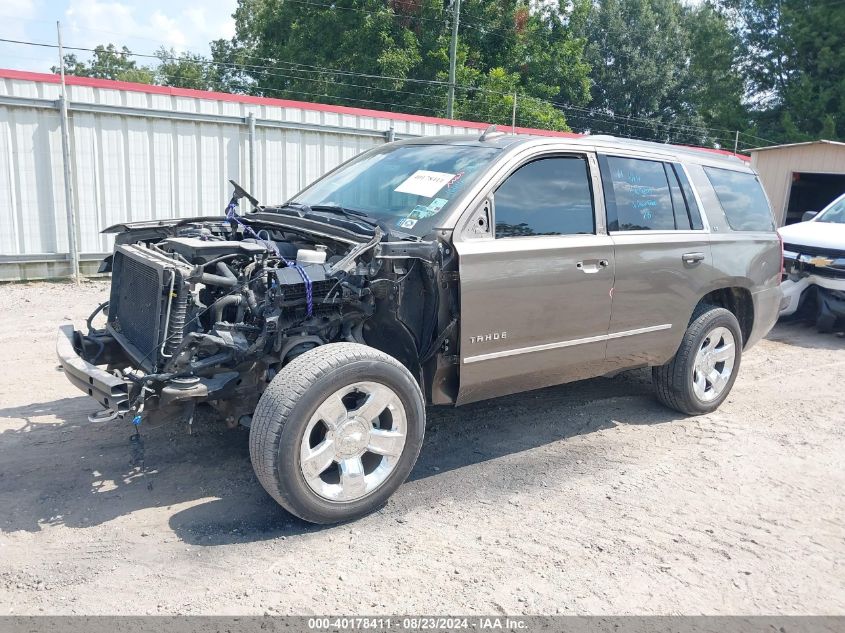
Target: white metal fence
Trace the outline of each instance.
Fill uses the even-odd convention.
[[[0,70],[0,281],[68,276],[70,269],[63,161],[69,161],[81,272],[94,272],[100,259],[112,249],[111,237],[99,234],[102,229],[117,222],[221,214],[230,194],[229,178],[241,182],[264,202],[282,202],[330,169],[366,149],[397,137],[476,132],[483,124],[443,120],[351,108],[67,77],[70,146],[68,156],[63,156],[60,108],[60,85],[56,76]]]

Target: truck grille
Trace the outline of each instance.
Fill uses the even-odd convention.
[[[139,366],[148,371],[154,370],[160,362],[160,349],[167,325],[165,321],[171,276],[175,274],[179,284],[184,277],[177,272],[182,264],[148,249],[133,245],[121,245],[115,250],[112,266],[112,281],[108,317],[108,330]]]

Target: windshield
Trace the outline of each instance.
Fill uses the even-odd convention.
[[[821,222],[836,223],[845,224],[845,197],[842,197],[829,206],[827,209],[821,212],[816,221]]]
[[[290,201],[315,207],[321,205],[342,207],[349,210],[363,212],[398,232],[422,236],[437,224],[438,220],[463,190],[474,181],[493,160],[500,150],[488,147],[447,145],[390,145],[354,159],[301,192]]]

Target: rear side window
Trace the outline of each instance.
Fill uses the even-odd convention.
[[[608,219],[608,230],[614,231],[658,230],[662,231],[679,230],[701,230],[703,226],[699,210],[690,185],[681,166],[673,163],[642,159],[607,156],[600,156]]]
[[[675,222],[671,190],[663,162],[611,156],[602,158],[603,176],[608,215],[608,229],[612,231],[653,230],[673,230],[676,226]]]
[[[595,232],[592,195],[587,164],[585,159],[578,157],[554,157],[536,160],[521,167],[506,179],[494,194],[496,229],[495,238],[554,235],[591,234]]]
[[[704,170],[716,193],[729,225],[734,231],[770,231],[774,229],[772,214],[766,197],[758,179],[754,174],[710,167],[705,167]]]

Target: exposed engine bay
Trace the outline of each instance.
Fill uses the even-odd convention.
[[[89,331],[73,333],[73,347],[87,363],[105,367],[112,379],[92,380],[84,386],[106,409],[102,417],[135,416],[175,404],[211,403],[232,424],[247,421],[265,387],[285,364],[312,348],[331,342],[349,341],[374,346],[402,361],[423,384],[423,372],[453,371],[436,357],[449,354],[455,324],[451,318],[454,287],[438,283],[449,252],[438,242],[394,240],[378,226],[359,225],[353,232],[329,225],[315,232],[312,220],[300,222],[294,217],[274,216],[272,208],[259,207],[256,212],[241,217],[234,213],[239,198],[248,195],[237,187],[225,216],[119,228],[114,252],[101,269],[112,273],[111,297],[88,320]],[[102,311],[106,327],[94,328],[93,321]]]

